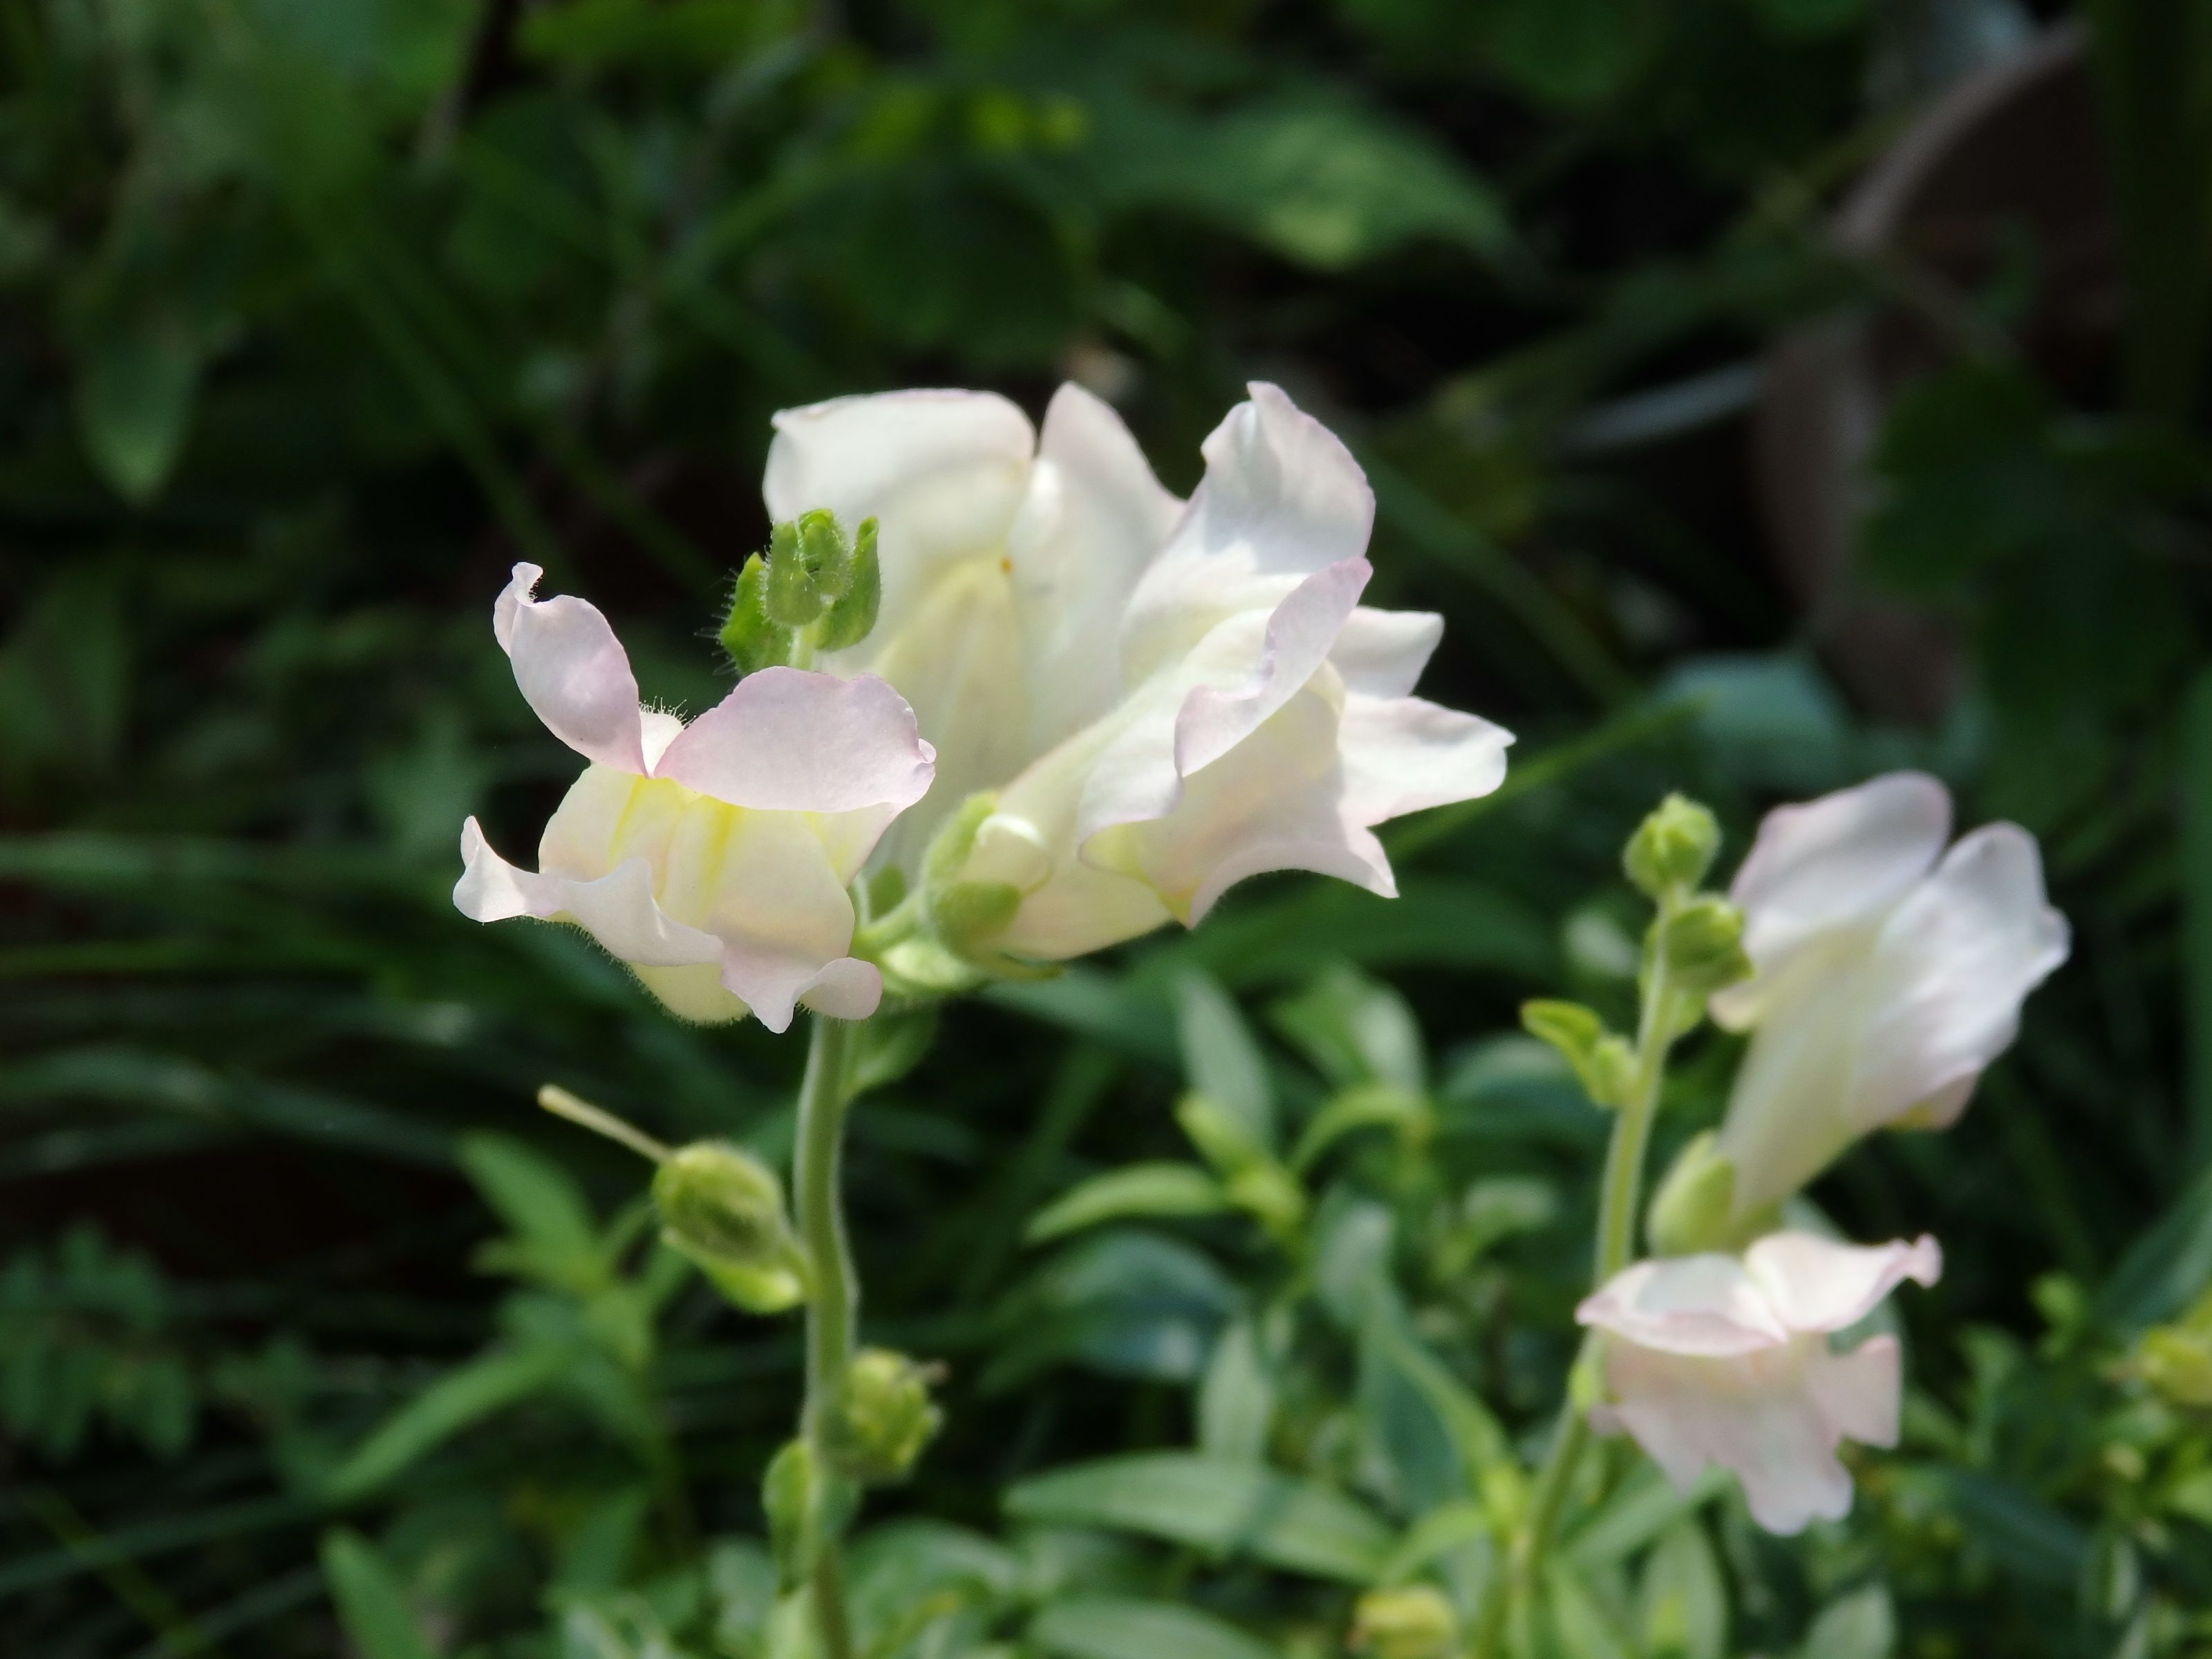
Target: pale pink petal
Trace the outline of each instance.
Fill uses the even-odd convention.
[[[1346,780],[1346,799],[1352,816],[1361,824],[1374,825],[1409,812],[1486,795],[1504,781],[1511,734],[1486,720],[1411,696],[1379,697],[1348,694],[1340,717],[1338,742]]]
[[[1132,435],[1110,406],[1078,386],[1061,386],[1048,406],[1026,493],[1008,535],[1006,550],[1027,682],[1028,754],[1040,754],[1111,708],[1123,690],[1114,618],[1117,618],[1146,567],[1159,550],[1183,504],[1159,484]]]
[[[1249,401],[1234,408],[1202,446],[1208,468],[1201,483],[1131,599],[1121,640],[1125,680],[1136,684],[1200,638],[1218,621],[1243,610],[1273,607],[1295,583],[1364,553],[1373,520],[1373,496],[1363,473],[1342,442],[1273,386],[1255,383]]]
[[[1838,1435],[1864,1445],[1888,1449],[1899,1443],[1901,1418],[1901,1359],[1896,1339],[1879,1334],[1847,1353],[1834,1353],[1815,1346],[1809,1358],[1807,1376],[1815,1405],[1830,1428]]]
[[[1954,1116],[1965,1103],[1956,1091],[2002,1052],[2017,1034],[2021,1005],[2028,993],[2066,959],[2069,946],[2068,923],[2046,901],[2035,839],[2014,824],[1984,826],[1956,842],[1937,867],[1890,915],[1875,944],[1868,974],[1876,994],[1861,1030],[1845,1111],[1864,1130],[1897,1120],[1928,1101]]]
[[[750,674],[720,703],[695,720],[667,747],[654,774],[732,805],[762,811],[832,813],[908,806],[928,791],[933,773],[933,750],[921,740],[912,709],[886,682],[870,675],[850,679],[780,667]]]
[[[532,564],[518,564],[495,607],[495,633],[510,657],[517,683],[526,700],[550,732],[572,749],[596,763],[633,773],[645,772],[638,688],[625,653],[604,615],[586,601],[566,595],[541,602],[532,598],[541,571]]]
[[[1873,925],[1934,866],[1949,832],[1951,810],[1948,792],[1933,777],[1910,772],[1887,775],[1811,802],[1775,809],[1766,816],[1729,891],[1746,917],[1744,945],[1756,971],[1755,979],[1729,988],[1713,1000],[1713,1018],[1731,1029],[1742,1029],[1755,1018],[1773,979],[1799,948],[1838,928]]]
[[[1744,1267],[1784,1326],[1795,1332],[1826,1333],[1846,1329],[1870,1315],[1897,1285],[1908,1279],[1931,1286],[1941,1274],[1942,1255],[1937,1242],[1927,1234],[1909,1243],[1902,1240],[1870,1247],[1850,1245],[1805,1232],[1785,1231],[1758,1239],[1745,1251]]]
[[[1444,619],[1435,612],[1389,611],[1361,605],[1352,613],[1331,649],[1330,658],[1350,692],[1381,698],[1395,698],[1411,694],[1442,638]]]
[[[1577,1322],[1605,1330],[1638,1347],[1678,1355],[1706,1358],[1743,1355],[1786,1344],[1791,1335],[1737,1259],[1718,1253],[1639,1261],[1620,1272],[1577,1308]]]
[[[626,963],[648,966],[675,966],[720,961],[722,945],[712,934],[673,921],[660,908],[653,893],[650,868],[642,859],[626,861],[599,878],[589,880],[529,872],[509,864],[489,848],[475,817],[464,825],[461,847],[465,869],[453,893],[457,908],[471,919],[485,922],[522,917],[570,921],[585,930],[613,956]]]
[[[1025,414],[997,394],[949,390],[922,390],[843,398],[777,413],[763,487],[771,520],[787,520],[816,507],[833,510],[849,532],[867,516],[878,519],[883,589],[878,629],[886,638],[900,630],[941,572],[957,561],[1000,551],[1027,486],[1036,435]]]
[[[1259,659],[1245,684],[1226,690],[1202,685],[1188,693],[1176,718],[1174,758],[1176,770],[1185,779],[1226,754],[1297,693],[1322,665],[1372,573],[1365,559],[1351,558],[1328,567],[1304,580],[1272,611]]]

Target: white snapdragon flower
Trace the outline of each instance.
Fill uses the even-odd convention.
[[[880,674],[908,698],[939,757],[937,787],[893,831],[886,853],[914,875],[932,834],[972,793],[996,796],[957,878],[1014,888],[1021,900],[993,948],[1038,960],[1065,959],[1206,912],[1231,884],[1262,870],[1309,869],[1393,894],[1393,874],[1371,827],[1399,814],[1486,793],[1502,780],[1506,732],[1409,695],[1442,633],[1439,617],[1362,608],[1373,496],[1348,450],[1277,388],[1258,384],[1206,441],[1206,475],[1187,505],[1161,488],[1117,416],[1073,385],[1054,397],[1040,434],[1015,405],[993,394],[932,391],[850,398],[779,414],[763,489],[774,519],[827,507],[848,524],[878,520],[882,591],[877,628],[862,644],[821,659],[831,672]]]
[[[2023,999],[2068,956],[2069,926],[2046,900],[2037,842],[2014,823],[1987,824],[1948,847],[1952,804],[1942,783],[1923,774],[1900,773],[1767,815],[1730,890],[1745,919],[1743,942],[1754,976],[1712,997],[1711,1016],[1722,1027],[1753,1033],[1713,1150],[1732,1167],[1732,1212],[1741,1219],[1796,1193],[1857,1138],[1887,1126],[1945,1127],[1964,1110],[1980,1073],[2016,1037]]]
[[[622,961],[674,1012],[698,1021],[723,1021],[751,1013],[773,1030],[787,1029],[797,1002],[848,1019],[873,1013],[883,991],[878,968],[849,956],[855,917],[847,890],[890,822],[929,788],[933,757],[904,701],[878,678],[848,679],[777,667],[747,677],[720,702],[690,722],[643,708],[628,658],[604,615],[580,598],[534,599],[538,568],[520,563],[495,608],[494,629],[526,699],[550,731],[590,763],[545,826],[536,873],[514,867],[490,848],[473,817],[462,833],[465,871],[454,891],[456,906],[479,922],[526,916],[574,922]]]
[[[1826,1336],[1859,1323],[1905,1279],[1931,1285],[1941,1273],[1941,1253],[1932,1237],[1869,1248],[1840,1244],[1811,1234],[1783,1231],[1761,1238],[1739,1256],[1705,1255],[1645,1261],[1625,1269],[1580,1304],[1577,1322],[1601,1330],[1607,1402],[1592,1408],[1589,1420],[1601,1433],[1627,1432],[1680,1490],[1715,1463],[1736,1474],[1753,1518],[1771,1533],[1795,1534],[1813,1518],[1838,1518],[1849,1510],[1853,1488],[1836,1452],[1843,1438],[1883,1448],[1896,1444],[1900,1415],[1900,1358],[1895,1339],[1876,1334],[1845,1354],[1831,1352]]]

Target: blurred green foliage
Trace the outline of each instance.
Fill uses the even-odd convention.
[[[1861,568],[1949,629],[1965,690],[1941,719],[1910,726],[1858,712],[1831,679],[1750,504],[1743,418],[1778,333],[1888,306],[1934,278],[1841,251],[1822,229],[1835,192],[1896,137],[1902,104],[2039,20],[2000,0],[0,0],[0,1648],[52,1659],[167,1655],[787,1659],[757,1486],[797,1395],[791,1323],[736,1319],[651,1232],[636,1162],[535,1113],[552,1079],[678,1142],[719,1136],[781,1162],[798,1054],[761,1032],[677,1026],[574,936],[464,923],[447,902],[465,813],[525,837],[573,765],[536,729],[484,625],[508,563],[527,556],[617,615],[649,699],[696,710],[720,694],[707,640],[731,574],[768,534],[755,486],[774,409],[860,389],[998,385],[1032,405],[1072,375],[1121,404],[1173,487],[1247,376],[1278,378],[1351,440],[1377,487],[1377,595],[1449,617],[1429,690],[1523,734],[1500,796],[1396,827],[1400,902],[1296,879],[1240,891],[1206,927],[951,1010],[928,1055],[860,1107],[851,1170],[870,1334],[950,1364],[945,1432],[856,1545],[852,1589],[870,1659],[1010,1651],[1080,1659],[1336,1653],[1362,1590],[1420,1582],[1464,1604],[1566,1364],[1604,1121],[1511,1010],[1532,995],[1626,1009],[1635,950],[1620,842],[1668,787],[1719,806],[1735,858],[1763,805],[1911,763],[2038,831],[2078,945],[1959,1131],[1863,1148],[1815,1195],[1856,1235],[1942,1231],[1947,1279],[1901,1309],[1914,1352],[1905,1445],[1862,1460],[1856,1515],[1791,1543],[1764,1538],[1718,1490],[1678,1498],[1617,1447],[1577,1497],[1540,1641],[1569,1659],[2190,1655],[2212,1651],[2212,1445],[2204,1300],[2212,1258],[2212,744],[2203,374],[2212,70],[2194,0],[2103,0],[2091,9],[2126,311],[2085,372],[2045,364],[2026,325],[2039,264],[1947,295],[1965,342],[1897,398],[1873,453]],[[1677,1069],[1660,1153],[1714,1121],[1734,1054],[1707,1036]]]

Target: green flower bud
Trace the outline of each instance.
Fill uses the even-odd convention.
[[[1452,1605],[1439,1589],[1425,1583],[1368,1591],[1357,1601],[1347,1644],[1356,1651],[1371,1654],[1377,1659],[1443,1659],[1458,1650],[1458,1620]]]
[[[816,625],[816,647],[822,651],[837,651],[859,643],[872,630],[878,614],[881,593],[881,573],[877,548],[878,520],[869,518],[859,525],[850,553],[841,574],[841,586]]]
[[[1556,1049],[1568,1062],[1593,1103],[1608,1110],[1623,1104],[1633,1085],[1635,1059],[1632,1047],[1622,1037],[1607,1032],[1596,1012],[1577,1003],[1538,999],[1523,1004],[1521,1012],[1522,1028]]]
[[[1709,809],[1677,793],[1671,793],[1644,821],[1627,843],[1623,854],[1624,871],[1632,884],[1655,902],[1671,890],[1693,890],[1704,878],[1717,853],[1720,839],[1718,823]]]
[[[1741,945],[1745,919],[1738,908],[1719,896],[1705,895],[1692,899],[1669,915],[1658,925],[1656,944],[1674,987],[1692,995],[1704,996],[1750,976],[1753,968]]]
[[[731,601],[717,637],[741,676],[766,667],[788,665],[793,656],[793,631],[771,620],[765,609],[769,565],[759,554],[749,556],[734,584]]]
[[[866,1348],[855,1355],[846,1370],[825,1437],[838,1468],[853,1479],[870,1485],[904,1480],[942,1424],[942,1414],[929,1395],[935,1370],[890,1349]]]
[[[677,1150],[660,1164],[653,1183],[653,1196],[663,1224],[663,1242],[696,1265],[732,1303],[752,1313],[780,1312],[805,1300],[805,1261],[786,1218],[782,1188],[775,1173],[750,1154],[723,1142],[700,1142]]]
[[[788,1591],[806,1582],[813,1571],[823,1545],[839,1535],[858,1506],[858,1491],[823,1466],[809,1443],[802,1437],[786,1443],[771,1460],[763,1474],[762,1496],[780,1588]]]
[[[1007,883],[963,881],[931,889],[928,897],[929,921],[939,939],[955,954],[965,957],[988,955],[991,942],[1009,926],[1019,908],[1023,896],[1020,890]]]
[[[1771,1206],[1748,1218],[1738,1218],[1734,1212],[1735,1167],[1718,1150],[1715,1133],[1707,1130],[1686,1145],[1662,1180],[1646,1214],[1646,1232],[1653,1252],[1664,1256],[1732,1251],[1767,1229],[1775,1214]]]
[[[764,603],[770,620],[793,629],[805,628],[821,614],[824,600],[805,555],[804,519],[775,525],[768,556],[768,576]],[[835,535],[834,520],[829,532]]]
[[[2212,1410],[2212,1331],[2179,1323],[2156,1327],[2145,1333],[2125,1363],[2125,1369],[2168,1404],[2199,1411]]]

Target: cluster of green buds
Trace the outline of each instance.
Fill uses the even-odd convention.
[[[855,937],[854,953],[876,963],[884,975],[887,994],[921,1000],[969,990],[989,979],[1036,980],[1060,973],[1058,964],[1036,963],[1008,954],[996,943],[1018,911],[1024,894],[1012,884],[970,879],[964,876],[980,829],[997,808],[995,792],[969,794],[937,830],[923,857],[920,884],[912,891],[873,888],[870,896],[878,916]]]
[[[731,1303],[756,1315],[781,1312],[805,1301],[807,1292],[805,1255],[787,1217],[782,1186],[775,1172],[753,1155],[726,1143],[708,1140],[673,1150],[659,1163],[651,1190],[662,1225],[663,1243],[693,1262]]]
[[[832,512],[817,508],[773,526],[768,550],[748,558],[736,580],[718,639],[741,675],[775,665],[809,666],[817,654],[845,649],[863,641],[873,628],[880,605],[881,584],[875,519],[864,520],[849,538]]]
[[[1659,987],[1652,1017],[1667,1021],[1673,1033],[1686,1032],[1702,1018],[1711,995],[1748,976],[1753,969],[1742,946],[1743,915],[1723,894],[1700,890],[1720,848],[1719,824],[1707,807],[1672,793],[1643,821],[1625,847],[1621,864],[1627,878],[1656,908],[1644,941],[1640,974],[1646,992]],[[1729,1248],[1742,1223],[1731,1220],[1731,1167],[1716,1154],[1709,1133],[1692,1142],[1668,1176],[1652,1207],[1650,1225],[1654,1247],[1662,1255]],[[1605,1109],[1618,1109],[1641,1086],[1634,1042],[1610,1030],[1597,1012],[1576,1002],[1530,1002],[1522,1008],[1523,1026],[1565,1058],[1590,1100]]]
[[[870,1347],[855,1353],[847,1368],[823,1435],[830,1457],[839,1474],[867,1486],[902,1481],[908,1475],[942,1425],[942,1413],[932,1397],[932,1387],[941,1375],[940,1367],[919,1362],[892,1350]]]

